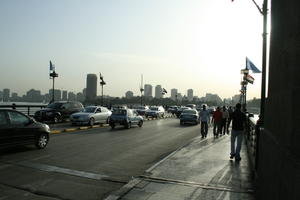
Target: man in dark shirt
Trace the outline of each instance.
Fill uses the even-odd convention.
[[[234,112],[230,114],[229,125],[232,120],[231,144],[231,149],[230,158],[232,159],[235,157],[236,162],[241,160],[240,153],[242,143],[243,135],[244,127],[245,129],[246,115],[241,110],[241,104],[239,103],[237,104]],[[236,142],[237,140],[237,144],[235,144]]]

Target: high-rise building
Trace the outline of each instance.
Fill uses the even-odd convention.
[[[54,101],[61,101],[61,90],[57,89],[55,89],[54,92]],[[50,101],[52,101],[52,97],[53,91],[52,89],[49,89]]]
[[[41,93],[41,91],[33,89],[30,89],[30,90],[26,92],[25,101],[30,102],[42,102],[42,98],[43,100]]]
[[[175,101],[177,100],[177,96],[178,90],[176,89],[171,89],[171,98],[174,102]]]
[[[20,98],[16,92],[13,92],[11,96],[10,100],[15,102],[20,100]]]
[[[128,91],[125,93],[125,97],[128,99],[133,98],[133,92],[132,91]]]
[[[3,99],[3,93],[4,92],[0,91],[0,101],[4,100]]]
[[[3,102],[8,102],[10,97],[10,89],[6,89],[8,88],[4,89],[3,90]]]
[[[65,89],[63,92],[62,90],[62,100],[64,101],[68,100],[68,93]]]
[[[152,94],[152,85],[148,84],[145,84],[144,87],[144,96],[147,97],[153,97]]]
[[[155,98],[162,98],[162,93],[163,91],[161,85],[156,85],[155,90]]]
[[[187,97],[188,101],[192,101],[194,96],[193,95],[193,89],[188,89],[187,92]]]
[[[89,101],[94,101],[96,99],[97,95],[97,75],[95,74],[87,74],[86,87],[86,100]]]

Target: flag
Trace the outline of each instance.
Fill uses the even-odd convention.
[[[249,60],[246,56],[246,67],[247,69],[252,71],[254,73],[261,73],[261,71]]]
[[[53,65],[50,59],[50,71],[54,70],[53,69]]]
[[[254,80],[255,80],[252,76],[248,74],[245,78],[245,80],[251,84],[253,84]]]
[[[163,93],[167,93],[167,91],[164,87],[163,89]]]

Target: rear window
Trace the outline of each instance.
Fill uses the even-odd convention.
[[[61,107],[63,104],[64,103],[52,103],[48,105],[47,108],[57,109]]]
[[[112,114],[115,115],[127,115],[127,111],[126,110],[118,109],[116,110],[114,110]]]
[[[150,110],[157,111],[158,111],[158,107],[150,107]]]
[[[190,110],[186,109],[185,111],[184,109],[182,113],[185,114],[197,114],[197,111],[193,110]]]

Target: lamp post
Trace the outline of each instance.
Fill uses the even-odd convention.
[[[247,77],[248,73],[249,75],[249,71],[246,67],[245,69],[243,69],[242,68],[241,73],[243,76],[241,83],[241,96],[242,98],[241,103],[243,106],[243,110],[246,111],[247,101],[246,103],[247,95],[247,83],[248,85]]]
[[[260,115],[260,123],[263,124],[264,118],[265,106],[265,102],[266,84],[266,69],[267,51],[267,24],[268,6],[268,0],[264,0],[262,10],[255,1],[256,0],[252,0],[252,1],[256,6],[258,10],[263,16],[263,32],[262,37],[263,35],[262,60],[262,72],[261,91],[261,96]]]
[[[107,84],[106,83],[103,78],[102,74],[100,72],[100,78],[101,82],[100,80],[101,90],[102,88],[101,93],[102,93],[101,100],[101,106],[103,106],[103,86]]]
[[[140,102],[141,100],[141,107],[143,104],[143,90],[144,92],[143,85],[143,75],[141,75],[141,86],[140,87],[141,97]]]
[[[55,99],[54,98],[54,90],[55,86],[54,88],[55,82],[55,78],[59,76],[58,75],[55,71],[55,67],[50,60],[50,72],[49,76],[50,74],[50,79],[54,80],[53,81],[52,86],[52,100],[49,102],[53,103]]]

